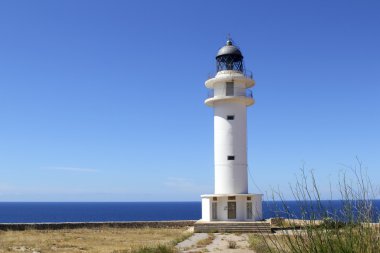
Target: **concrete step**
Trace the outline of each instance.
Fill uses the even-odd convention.
[[[216,228],[233,229],[243,229],[260,230],[269,230],[272,228],[268,227],[259,227],[261,228],[253,227],[238,227],[222,226],[217,227],[201,226],[195,226],[198,228],[211,228],[209,229]]]
[[[237,230],[241,229],[256,230],[269,230],[272,228],[257,228],[241,227],[215,227],[199,226],[195,226],[198,228],[207,229],[205,228],[210,229],[215,229],[213,228],[222,229],[237,229]]]
[[[266,229],[268,228],[259,228],[261,229],[253,228],[239,228],[223,227],[216,228],[204,227],[195,227],[198,229],[222,229],[227,230],[225,229],[232,230],[255,230],[259,231],[260,229],[260,231],[271,230],[270,228]]]
[[[194,224],[194,231],[197,232],[237,232],[258,233],[271,233],[271,230],[270,223],[266,222],[205,222],[199,221]]]
[[[215,227],[221,227],[219,226],[228,227],[242,227],[246,228],[244,227],[259,228],[265,228],[270,227],[270,225],[268,226],[261,225],[259,226],[250,226],[246,225],[248,226],[238,225],[222,225],[224,224],[216,225],[202,225],[196,224],[196,226],[200,226]]]
[[[245,226],[255,227],[259,227],[261,226],[266,227],[271,224],[267,223],[265,224],[263,223],[258,223],[258,224],[251,222],[247,224],[237,223],[215,223],[217,222],[209,223],[204,222],[200,223],[194,223],[197,225],[217,226],[223,225],[224,226],[242,226],[247,227]]]

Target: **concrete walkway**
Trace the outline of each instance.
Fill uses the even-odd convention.
[[[249,249],[248,238],[248,234],[239,234],[221,233],[217,233],[211,234],[215,237],[210,244],[203,246],[198,245],[198,242],[205,239],[209,237],[209,234],[205,233],[194,233],[191,237],[184,241],[180,243],[176,246],[179,251],[183,253],[199,253],[203,252],[234,253],[254,253],[254,251]],[[235,248],[231,248],[232,245]]]

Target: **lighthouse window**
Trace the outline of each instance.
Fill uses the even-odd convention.
[[[234,115],[227,115],[227,120],[234,120]]]
[[[227,156],[227,160],[235,160],[235,156]]]
[[[232,82],[226,82],[226,96],[233,96],[234,94],[234,83]]]

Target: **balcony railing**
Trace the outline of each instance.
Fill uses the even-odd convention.
[[[252,71],[244,69],[244,71],[243,72],[237,71],[238,72],[243,73],[244,76],[248,78],[253,79],[253,75]],[[208,75],[208,79],[214,78],[218,72],[214,72],[216,73],[209,73]]]
[[[237,91],[232,95],[224,95],[226,94],[220,95],[215,96],[220,98],[227,97],[235,97],[233,96],[242,97],[253,98],[252,91],[253,90],[247,89],[246,89],[242,91]],[[213,90],[208,90],[207,97],[207,98],[211,98],[215,97],[214,94],[214,90],[212,89]]]

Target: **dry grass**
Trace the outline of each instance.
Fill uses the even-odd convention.
[[[272,247],[271,247],[266,243],[270,240],[264,238],[265,235],[250,234],[248,238],[249,248],[259,253],[270,253]]]
[[[86,252],[96,253],[125,252],[130,252],[142,247],[152,247],[160,244],[162,245],[171,243],[184,235],[186,228],[177,229],[175,228],[141,228],[137,229],[123,228],[115,228],[103,227],[105,228],[91,229],[43,230],[9,231],[0,231],[0,253],[17,252],[38,252],[42,253],[47,252],[67,253]]]
[[[211,233],[209,233],[207,238],[201,240],[197,242],[197,247],[204,247],[212,243],[215,238],[215,235]]]

